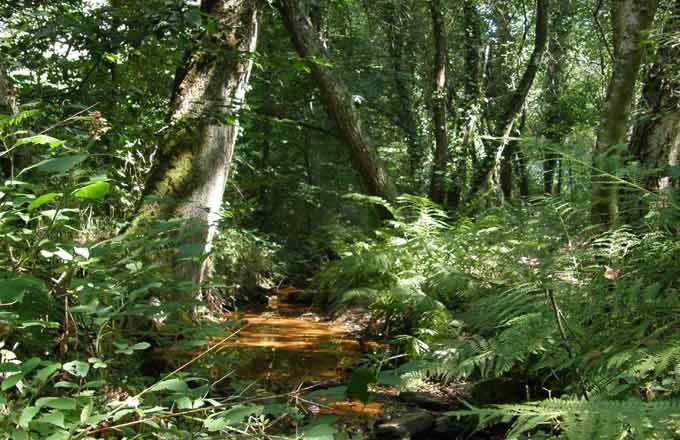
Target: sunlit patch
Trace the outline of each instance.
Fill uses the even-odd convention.
[[[344,401],[336,402],[324,407],[320,407],[319,413],[324,414],[335,415],[345,417],[376,418],[381,415],[384,409],[384,404],[377,402],[370,402],[366,404],[357,400],[348,400]]]
[[[248,325],[233,341],[227,342],[222,350],[238,352],[240,359],[237,375],[242,378],[275,380],[282,383],[295,384],[306,381],[330,381],[344,378],[349,367],[358,363],[368,344],[362,346],[350,332],[348,326],[321,321],[320,311],[307,305],[286,302],[287,297],[300,289],[279,289],[276,301],[269,300],[266,309],[254,313],[240,314],[230,314],[230,318],[240,320]]]

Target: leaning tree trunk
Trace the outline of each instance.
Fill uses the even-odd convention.
[[[333,74],[332,69],[318,60],[328,59],[328,55],[311,22],[309,14],[309,8],[305,0],[281,0],[276,3],[283,18],[284,24],[300,57],[304,59],[319,87],[322,100],[328,112],[333,119],[344,142],[349,149],[354,167],[360,175],[368,193],[389,200],[396,198],[397,191],[370,142],[362,129],[359,115],[354,106],[351,93],[343,82]],[[380,210],[380,214],[385,218],[389,217],[388,212]]]
[[[677,165],[680,153],[680,47],[671,40],[665,40],[657,51],[654,63],[647,72],[642,94],[642,102],[646,112],[635,125],[630,144],[631,151],[646,173],[644,184],[647,190],[655,192],[671,185],[670,177],[661,175],[664,167]],[[680,34],[680,0],[675,0],[672,14],[664,26],[664,36]]]
[[[507,101],[496,124],[496,136],[500,142],[497,149],[488,151],[485,157],[479,165],[474,177],[468,197],[469,200],[477,194],[487,192],[488,184],[495,169],[501,161],[510,136],[515,119],[521,112],[536,75],[540,67],[544,52],[547,45],[548,31],[549,0],[537,0],[534,48],[523,75],[519,83]]]
[[[446,79],[446,67],[448,63],[448,49],[444,15],[442,8],[441,0],[430,0],[430,8],[433,25],[433,36],[435,48],[432,97],[433,119],[433,126],[436,144],[430,192],[430,197],[435,203],[443,204],[446,193],[447,184],[448,150],[448,142],[447,117],[448,109]]]
[[[626,139],[637,77],[643,54],[643,40],[653,21],[657,5],[655,0],[615,0],[613,15],[622,19],[613,21],[616,25],[614,29],[615,57],[613,69],[602,111],[593,158],[591,218],[594,224],[609,228],[616,222],[618,214],[618,184],[614,176],[621,161],[620,148],[626,143]]]
[[[216,228],[235,143],[239,131],[238,112],[244,101],[252,65],[252,54],[256,47],[258,28],[259,0],[204,0],[201,7],[203,13],[219,26],[218,32],[202,35],[192,48],[187,51],[182,68],[178,71],[169,118],[173,126],[160,147],[144,194],[154,201],[140,206],[132,231],[137,231],[146,224],[162,218],[182,218],[182,224],[177,256],[180,260],[176,265],[178,278],[198,284],[204,281],[211,271],[208,261],[198,262],[210,249]]]

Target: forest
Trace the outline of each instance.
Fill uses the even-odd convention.
[[[679,439],[680,429],[680,0],[0,0],[0,439],[24,440],[163,439],[382,440],[495,439]]]

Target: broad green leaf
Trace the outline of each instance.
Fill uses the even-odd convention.
[[[22,363],[21,368],[22,373],[26,375],[32,371],[40,365],[42,361],[40,358],[34,357]]]
[[[75,376],[80,377],[86,377],[89,372],[90,366],[88,363],[80,361],[72,361],[63,365],[63,370]]]
[[[203,424],[204,428],[210,432],[214,432],[219,431],[223,429],[228,425],[226,421],[222,418],[218,416],[212,416],[206,419],[205,419]]]
[[[63,413],[59,411],[54,411],[50,413],[39,418],[38,421],[45,423],[51,424],[61,428],[65,428],[64,421],[65,418]]]
[[[50,202],[63,194],[59,193],[47,193],[37,198],[32,202],[29,205],[27,209],[30,212],[44,205],[45,204]]]
[[[108,193],[110,186],[108,182],[100,181],[88,185],[81,188],[74,193],[75,197],[83,199],[94,200],[100,200]]]
[[[19,139],[17,141],[14,146],[19,146],[28,144],[47,145],[51,147],[56,147],[61,145],[65,143],[65,142],[44,134],[36,135]]]
[[[89,156],[85,154],[81,154],[79,155],[67,155],[45,160],[23,169],[18,175],[20,175],[32,169],[36,169],[45,173],[65,173],[88,158]]]
[[[15,428],[12,432],[11,438],[14,440],[30,440],[27,432],[22,430],[16,429]]]
[[[22,303],[24,294],[28,289],[37,288],[41,289],[45,286],[41,281],[31,277],[20,277],[22,278],[0,279],[0,303],[5,304],[17,302],[18,303]]]
[[[58,430],[44,440],[68,440],[72,437],[71,436],[69,432],[64,430]]]
[[[151,344],[147,342],[143,342],[132,345],[130,348],[133,350],[144,350],[152,346],[151,345]]]
[[[10,389],[15,386],[25,377],[25,373],[15,373],[3,380],[2,384],[0,388],[3,391]]]
[[[235,425],[243,422],[243,419],[251,416],[252,415],[258,415],[262,414],[264,407],[259,405],[239,405],[221,414],[220,418],[222,418],[226,421],[228,425]]]
[[[74,410],[76,407],[76,400],[72,398],[46,397],[37,400],[34,404],[38,407],[46,407],[55,409],[68,410]]]
[[[334,436],[338,431],[331,425],[337,421],[337,417],[333,416],[322,416],[312,424],[302,429],[301,432],[304,440],[334,440]]]
[[[39,412],[40,408],[32,406],[26,407],[22,410],[18,423],[20,427],[27,429],[29,426],[29,424],[33,419]]]
[[[35,376],[35,379],[41,382],[45,382],[55,373],[62,367],[62,363],[52,363],[38,371]]]
[[[184,381],[180,379],[174,378],[175,379],[170,379],[163,381],[157,383],[151,387],[151,391],[159,391],[166,390],[178,392],[182,393],[188,391],[188,386]]]

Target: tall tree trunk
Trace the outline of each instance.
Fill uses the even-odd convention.
[[[304,0],[280,0],[276,4],[281,13],[286,28],[298,53],[306,62],[319,87],[322,100],[328,112],[335,122],[343,140],[349,149],[354,167],[358,171],[369,194],[381,197],[387,200],[392,200],[398,195],[395,187],[362,129],[359,115],[354,106],[351,93],[343,82],[335,76],[330,68],[319,60],[328,59],[328,55],[312,25],[309,15],[309,7]],[[389,217],[388,212],[380,210],[380,214],[385,218]]]
[[[11,82],[6,70],[6,66],[0,60],[0,114],[13,115],[17,113],[18,109],[16,99],[16,92]]]
[[[401,126],[407,140],[408,170],[409,176],[414,183],[414,189],[416,193],[421,189],[423,164],[425,157],[423,144],[419,135],[418,122],[415,110],[416,103],[413,94],[412,78],[415,74],[412,59],[414,55],[414,39],[411,34],[412,23],[413,19],[409,14],[407,3],[402,1],[397,2],[389,1],[385,4],[386,24],[386,32],[388,40],[388,51],[391,64],[394,90],[394,95],[398,100],[396,104],[396,114],[401,122]]]
[[[565,124],[565,119],[562,100],[562,91],[566,86],[567,82],[565,68],[568,59],[567,55],[568,39],[571,32],[573,8],[573,0],[561,0],[558,7],[552,13],[552,23],[547,58],[547,72],[544,89],[544,95],[545,108],[543,118],[543,132],[547,142],[548,150],[544,152],[543,163],[543,185],[545,194],[555,194],[555,173],[559,156],[554,150],[561,144],[568,131],[571,127]]]
[[[643,38],[652,24],[656,9],[656,0],[614,0],[614,9],[612,16],[623,17],[613,22],[618,25],[614,28],[615,54],[614,65],[602,111],[593,158],[592,193],[591,216],[594,224],[609,228],[616,222],[618,214],[618,185],[613,177],[621,161],[620,146],[626,143],[626,139],[637,77],[643,54]]]
[[[432,99],[433,117],[433,126],[436,144],[430,192],[430,198],[436,203],[443,204],[447,189],[448,145],[447,115],[448,111],[446,77],[446,67],[448,63],[448,45],[441,0],[430,0],[430,8],[433,26],[433,38],[435,46]]]
[[[203,13],[219,26],[219,33],[203,34],[185,56],[184,64],[177,73],[169,118],[174,127],[159,149],[145,192],[146,196],[152,196],[154,201],[141,206],[131,232],[138,231],[140,227],[159,218],[178,217],[183,219],[178,257],[182,260],[176,265],[178,278],[200,284],[209,274],[211,265],[207,262],[200,263],[197,258],[209,251],[216,228],[235,143],[239,130],[238,113],[244,101],[252,65],[251,55],[256,47],[258,31],[259,0],[204,0],[201,7]]]
[[[12,116],[19,112],[16,98],[16,91],[7,73],[5,63],[0,58],[0,114]],[[0,171],[5,178],[10,179],[14,178],[16,164],[14,162],[14,153],[10,151],[10,153],[0,158]]]
[[[523,75],[519,83],[508,99],[496,124],[496,136],[499,140],[499,146],[494,150],[490,149],[479,165],[474,177],[468,198],[473,198],[476,194],[486,192],[488,188],[488,183],[495,168],[500,162],[509,139],[515,119],[521,111],[523,107],[536,75],[540,67],[544,52],[547,45],[548,31],[549,0],[537,0],[534,48]]]
[[[480,113],[481,85],[483,67],[482,52],[482,19],[475,0],[464,0],[463,5],[464,47],[464,101],[461,106],[463,110],[459,114],[457,124],[462,130],[461,141],[461,155],[455,159],[455,174],[451,179],[451,186],[447,195],[447,206],[451,209],[456,209],[459,205],[463,190],[467,181],[467,163],[468,157],[475,158],[475,153],[473,149],[475,134],[478,130]]]
[[[517,171],[519,181],[520,195],[524,197],[528,196],[528,176],[526,166],[526,159],[521,148],[520,142],[516,139],[512,139],[508,143],[504,151],[500,171],[500,185],[505,202],[511,200],[512,196],[513,182],[513,163]],[[526,109],[524,109],[520,118],[519,126],[513,129],[514,137],[521,137],[524,131],[526,122]]]
[[[642,104],[646,112],[635,125],[630,144],[631,152],[640,164],[646,174],[643,185],[650,191],[657,191],[670,185],[670,178],[662,176],[662,169],[669,165],[677,165],[680,151],[680,47],[671,40],[664,39],[662,45],[658,50],[654,62],[647,72],[642,93]],[[672,14],[664,26],[664,36],[680,35],[680,0],[675,0]]]

